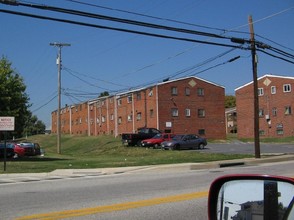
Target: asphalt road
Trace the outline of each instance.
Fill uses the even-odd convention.
[[[244,166],[220,168],[197,170],[193,170],[185,168],[177,167],[150,169],[139,169],[121,173],[115,173],[108,175],[87,175],[71,177],[57,178],[40,178],[39,180],[33,179],[27,181],[12,183],[2,183],[0,190],[0,215],[2,220],[19,219],[116,219],[166,219],[170,220],[187,219],[207,219],[207,195],[210,183],[216,178],[225,174],[240,173],[262,173],[294,177],[294,173],[293,169],[294,161],[285,161],[287,162],[270,163],[254,166]]]
[[[203,152],[214,153],[236,154],[255,154],[255,148],[254,143],[247,143],[236,141],[232,143],[209,143],[203,151]],[[260,143],[260,150],[261,154],[273,154],[294,153],[294,144],[285,143],[285,144],[281,143],[277,144],[265,143]]]

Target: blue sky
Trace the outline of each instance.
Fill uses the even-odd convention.
[[[123,91],[144,85],[159,82],[166,78],[174,78],[192,75],[218,84],[225,87],[226,94],[234,96],[234,89],[253,80],[252,75],[251,52],[247,50],[229,48],[176,40],[158,38],[102,29],[81,26],[8,14],[0,11],[0,55],[6,57],[11,62],[14,69],[23,77],[32,106],[31,110],[45,123],[47,128],[51,128],[51,112],[57,109],[57,69],[56,60],[58,48],[48,45],[53,42],[70,43],[71,47],[62,47],[62,106],[70,105],[94,98],[104,91],[108,91],[112,94],[118,91]],[[260,41],[294,55],[294,0],[279,1],[275,0],[227,0],[223,1],[213,0],[108,0],[83,1],[55,0],[45,1],[31,0],[29,3],[46,5],[78,10],[110,16],[175,27],[211,33],[231,37],[250,39],[248,21],[248,16],[252,15],[256,40]],[[228,39],[222,40],[194,35],[134,26],[113,22],[80,17],[25,7],[0,4],[0,10],[8,10],[95,24],[146,32],[205,41],[232,44]],[[270,74],[294,77],[294,65],[258,51],[258,76]],[[237,60],[230,63],[225,62],[237,56],[241,57]],[[141,16],[137,14],[149,15],[156,18]],[[77,2],[90,3],[94,5],[81,4]],[[19,1],[24,4],[29,1]],[[184,24],[178,22],[190,23]]]

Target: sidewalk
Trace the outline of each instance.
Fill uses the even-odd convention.
[[[53,180],[69,178],[74,178],[91,176],[95,176],[110,175],[127,173],[134,172],[145,172],[149,171],[156,172],[162,171],[167,172],[174,172],[177,170],[190,170],[213,169],[222,168],[226,167],[235,166],[242,166],[257,165],[265,163],[270,163],[279,162],[290,161],[294,160],[294,154],[287,154],[283,155],[263,155],[261,159],[249,158],[242,159],[223,161],[219,161],[200,163],[169,164],[165,165],[156,165],[144,166],[126,167],[108,168],[86,169],[60,169],[53,171],[49,173],[29,173],[7,174],[0,174],[0,184],[4,184],[22,182],[31,182],[45,180]]]

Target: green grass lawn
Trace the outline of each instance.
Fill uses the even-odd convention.
[[[214,154],[199,150],[193,151],[164,151],[156,149],[151,149],[139,147],[127,147],[122,145],[120,138],[115,138],[112,136],[101,136],[95,137],[62,135],[61,142],[61,154],[57,154],[56,139],[56,135],[38,135],[27,138],[27,141],[31,141],[38,142],[45,152],[44,156],[20,158],[7,160],[6,165],[6,172],[0,167],[0,173],[26,173],[49,172],[58,169],[81,169],[94,168],[113,167],[134,166],[181,163],[191,163],[237,159],[247,157],[253,157],[253,155],[236,155]]]

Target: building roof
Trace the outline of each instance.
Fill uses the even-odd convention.
[[[134,89],[133,89],[119,93],[114,94],[106,96],[94,98],[87,101],[84,101],[80,103],[79,104],[86,103],[91,104],[95,103],[100,100],[104,100],[108,98],[116,96],[117,97],[121,97],[129,95],[127,94],[138,92],[146,89],[151,88],[158,85],[158,86],[166,84],[183,80],[191,78],[203,81],[212,85],[220,87],[225,88],[225,87],[212,82],[206,80],[198,77],[192,76],[186,76],[188,77],[179,78],[171,80],[167,79],[162,82],[157,83]],[[75,104],[71,105],[73,107],[78,104]],[[68,107],[67,105],[66,107]],[[65,108],[64,106],[63,108]]]
[[[270,78],[274,78],[287,79],[294,80],[294,77],[287,76],[283,76],[275,75],[267,74],[265,75],[264,75],[260,77],[257,79],[258,81],[262,79],[267,77]],[[251,84],[253,84],[253,81],[250,82],[239,87],[234,90],[236,91],[245,87]]]
[[[116,96],[124,96],[130,93],[138,92],[139,91],[153,87],[175,82],[191,78],[203,81],[204,82],[208,83],[212,85],[220,87],[225,88],[225,87],[215,83],[209,81],[198,77],[192,76],[186,76],[188,77],[179,78],[171,80],[167,79],[162,82],[157,83],[148,85],[148,86],[143,87],[131,90],[116,94]]]

